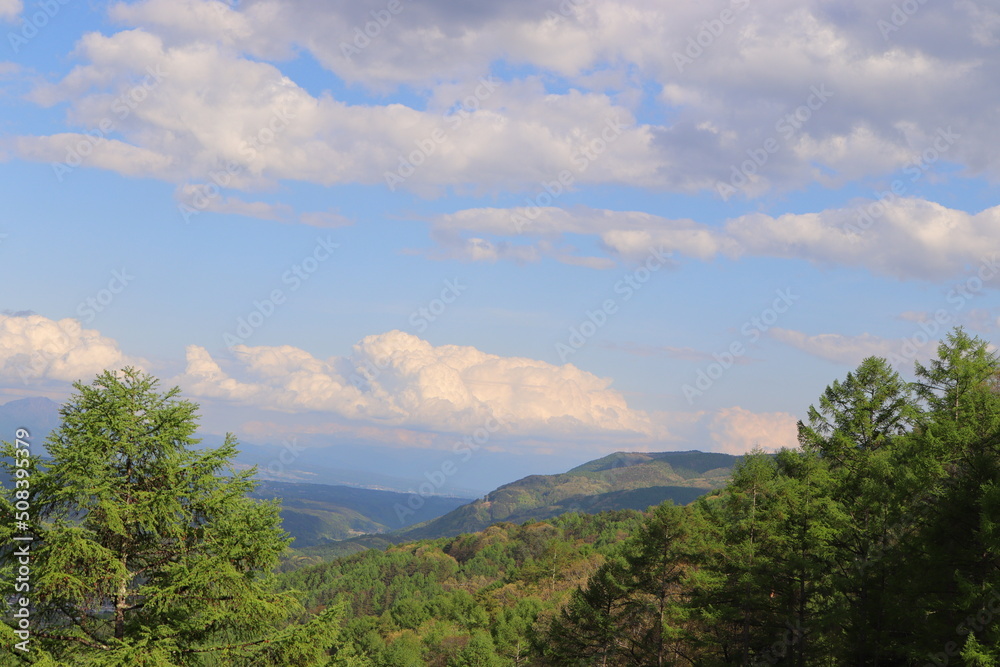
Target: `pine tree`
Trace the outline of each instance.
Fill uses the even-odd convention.
[[[34,540],[31,544],[32,659],[44,659],[67,665],[325,665],[337,631],[337,611],[330,609],[299,626],[286,623],[302,611],[293,594],[272,594],[269,573],[291,540],[281,529],[277,503],[249,500],[255,471],[233,472],[230,461],[238,451],[232,435],[218,449],[196,450],[197,405],[178,398],[178,387],[159,394],[157,380],[131,367],[120,373],[104,372],[90,385],[75,383],[76,393],[61,410],[62,424],[46,441],[51,460],[31,459],[30,497]],[[12,593],[14,558],[10,548],[0,552],[2,598]],[[13,496],[9,491],[0,498],[3,519],[0,542],[7,545]]]

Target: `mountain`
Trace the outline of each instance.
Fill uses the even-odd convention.
[[[411,494],[334,485],[269,481],[262,481],[251,496],[261,499],[280,499],[283,528],[295,538],[294,548],[314,546],[366,534],[380,534],[435,518],[467,503],[469,498],[438,496],[425,497],[417,510],[410,509]]]
[[[654,453],[621,452],[586,463],[565,473],[553,475],[533,475],[500,487],[485,496],[435,519],[393,532],[393,539],[410,540],[449,537],[463,533],[479,531],[499,521],[521,523],[530,520],[543,520],[569,512],[595,513],[610,510],[630,509],[642,510],[670,499],[678,504],[687,504],[709,491],[723,486],[741,457],[727,454],[686,451]]]
[[[12,401],[0,406],[0,440],[13,441],[17,428],[26,428],[31,434],[31,444],[36,447],[35,452],[41,454],[45,452],[43,444],[50,431],[58,427],[61,422],[59,411],[60,405],[54,401],[43,397],[31,397]]]

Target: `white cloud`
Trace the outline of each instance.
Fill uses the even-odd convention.
[[[828,333],[809,336],[802,332],[775,327],[767,332],[775,339],[820,358],[854,367],[867,357],[872,356],[887,358],[898,354],[901,341],[888,339],[867,333],[854,336]]]
[[[991,73],[1000,63],[1000,52],[982,48],[996,39],[997,12],[968,0],[955,11],[927,5],[887,39],[878,32],[877,21],[892,15],[892,0],[835,8],[826,1],[769,0],[735,5],[728,0],[671,3],[637,0],[603,3],[548,0],[498,3],[402,2],[402,12],[372,29],[371,45],[350,53],[356,29],[363,31],[381,9],[349,4],[319,6],[305,0],[248,0],[235,6],[212,0],[153,0],[112,6],[111,17],[128,28],[110,36],[91,34],[82,39],[75,55],[83,62],[59,83],[38,89],[33,98],[42,103],[70,102],[70,122],[91,129],[149,65],[162,64],[168,77],[114,127],[134,152],[86,164],[130,174],[151,175],[177,183],[202,179],[231,160],[242,167],[230,186],[256,189],[284,178],[319,183],[379,183],[438,128],[448,136],[401,186],[430,196],[450,187],[490,193],[502,188],[532,192],[578,162],[582,145],[598,137],[607,119],[615,117],[630,125],[603,155],[574,172],[576,185],[606,183],[679,191],[713,190],[769,138],[779,143],[745,188],[749,197],[817,182],[833,185],[901,169],[933,145],[936,129],[953,126],[959,138],[938,157],[964,165],[968,174],[1000,175],[1000,88]],[[426,110],[382,102],[351,106],[326,94],[312,96],[268,61],[296,58],[304,49],[348,84],[359,83],[381,94],[404,84],[427,94]],[[496,61],[540,72],[502,84],[476,99],[475,92]],[[677,60],[723,10],[737,7],[735,18],[686,65]],[[249,152],[244,143],[285,110],[296,116],[274,141]],[[783,120],[807,103],[817,86],[833,95],[787,133]],[[40,139],[24,138],[22,155],[29,159],[63,159]],[[479,107],[454,127],[440,115],[465,99]],[[651,102],[663,124],[636,124],[632,111]],[[649,87],[663,91],[649,100]]]
[[[905,280],[937,280],[961,275],[996,256],[1000,234],[1000,206],[972,214],[925,200],[891,196],[879,201],[857,201],[850,207],[774,217],[758,212],[731,218],[718,227],[683,219],[670,219],[641,212],[600,210],[581,207],[566,210],[550,207],[533,210],[528,221],[524,209],[477,208],[439,216],[432,220],[432,235],[442,249],[435,256],[494,260],[511,258],[497,249],[517,248],[517,260],[526,261],[566,251],[558,239],[567,233],[598,236],[611,257],[627,261],[640,261],[654,248],[705,261],[718,257],[737,258],[741,256],[768,257],[805,260],[823,266],[850,266]],[[501,238],[516,236],[538,239],[533,245],[523,240],[516,247]]]
[[[797,417],[785,412],[753,412],[738,405],[710,411],[657,413],[656,420],[670,424],[675,437],[669,446],[657,445],[658,450],[671,450],[690,447],[705,451],[714,451],[735,454],[744,454],[758,447],[766,451],[797,447]]]
[[[22,0],[0,0],[0,20],[10,21],[14,21],[21,12],[23,8],[23,4]]]
[[[558,366],[531,359],[498,357],[470,347],[448,345],[436,347],[414,336],[396,331],[364,338],[349,356],[323,360],[295,347],[233,347],[235,357],[230,374],[200,346],[189,346],[187,371],[178,381],[197,397],[222,399],[243,405],[289,412],[321,411],[338,417],[392,426],[407,426],[452,433],[471,432],[493,417],[511,434],[652,436],[658,429],[644,412],[629,408],[621,394],[610,388],[610,380],[599,378],[570,364]]]
[[[111,170],[129,177],[144,177],[161,175],[170,168],[172,158],[158,152],[129,144],[116,139],[78,133],[61,133],[52,135],[34,137],[28,136],[18,137],[9,142],[17,154],[24,159],[53,163],[54,174],[59,181],[67,178],[70,173],[81,165]]]
[[[710,435],[716,446],[714,450],[735,454],[747,453],[758,446],[765,450],[772,451],[783,448],[794,448],[798,447],[796,417],[790,414],[781,412],[769,413],[754,413],[740,407],[723,408],[713,415],[708,427]]]
[[[296,347],[234,347],[234,359],[220,363],[199,345],[188,346],[186,371],[168,384],[180,384],[188,398],[220,401],[239,407],[310,417],[300,424],[265,421],[257,411],[243,430],[257,437],[294,433],[423,448],[452,448],[455,436],[474,434],[478,429],[500,425],[497,437],[491,439],[487,448],[527,448],[555,452],[569,446],[595,452],[623,448],[662,449],[708,445],[712,450],[742,453],[757,443],[766,448],[789,446],[785,413],[755,413],[736,407],[713,412],[651,414],[629,407],[621,393],[611,387],[611,382],[569,364],[557,366],[533,359],[494,356],[471,347],[451,345],[435,346],[414,336],[396,331],[363,338],[348,356],[322,360]],[[87,381],[105,370],[133,366],[144,368],[148,362],[124,354],[115,341],[70,319],[52,320],[36,314],[0,315],[0,378],[11,385]]]
[[[86,382],[107,369],[118,369],[130,365],[142,368],[145,361],[124,355],[115,341],[92,329],[84,329],[77,320],[68,318],[56,321],[39,315],[13,316],[0,314],[0,378],[9,383],[15,380],[25,383],[51,380],[71,382],[80,380]]]
[[[324,228],[335,228],[353,225],[354,221],[333,210],[325,211],[306,212],[300,215],[299,222],[306,225]]]
[[[211,212],[237,215],[275,221],[287,222],[294,219],[294,212],[291,206],[286,204],[264,202],[260,201],[252,202],[233,196],[207,196],[203,188],[191,185],[185,185],[177,189],[175,197],[180,205],[185,207],[186,219],[201,212]]]
[[[98,136],[97,140],[80,133],[18,138],[12,145],[23,159],[63,162],[77,144],[90,141],[81,163],[130,175],[151,176],[204,189],[261,189],[285,178],[322,184],[363,183],[409,188],[428,194],[450,187],[535,189],[561,171],[580,164],[584,143],[608,133],[608,124],[621,124],[609,147],[574,176],[579,183],[613,183],[626,173],[640,182],[653,183],[661,161],[650,151],[651,135],[647,126],[636,126],[631,113],[600,92],[547,95],[539,80],[508,83],[475,81],[455,88],[441,108],[423,111],[400,105],[349,105],[324,94],[315,98],[269,63],[245,59],[224,45],[196,43],[173,45],[160,36],[136,28],[109,36],[90,33],[82,39],[76,51],[85,62],[57,83],[37,87],[31,98],[43,105],[70,102],[70,121]],[[455,100],[472,94],[479,109],[444,116]],[[412,174],[404,163],[411,161],[419,166]]]
[[[853,208],[831,209],[812,214],[786,214],[776,218],[761,214],[748,215],[728,221],[725,227],[727,234],[736,241],[743,252],[750,255],[803,259],[821,264],[863,267],[875,273],[906,279],[934,280],[957,275],[968,268],[978,264],[996,250],[996,240],[1000,231],[1000,207],[994,207],[974,215],[924,200],[895,198],[880,202],[860,202]]]

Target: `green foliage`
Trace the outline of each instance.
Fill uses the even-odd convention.
[[[337,614],[332,611],[313,617],[301,626],[283,625],[302,609],[293,594],[271,592],[269,573],[290,541],[280,527],[277,504],[250,500],[253,471],[236,473],[228,466],[237,449],[232,436],[217,450],[195,450],[196,405],[177,398],[177,388],[159,394],[156,380],[131,368],[119,374],[106,371],[89,386],[76,383],[77,392],[62,409],[62,426],[50,434],[47,444],[51,462],[30,461],[31,546],[32,658],[74,665],[319,665],[337,635]],[[1,592],[5,602],[14,591],[16,559],[10,546],[0,550]],[[10,545],[14,491],[6,489],[0,498],[1,543]],[[5,443],[5,456],[13,454],[13,446]],[[8,649],[12,648],[9,633],[3,637]]]
[[[802,450],[751,454],[736,468],[725,490],[705,497],[666,526],[658,508],[642,529],[580,587],[548,626],[543,642],[547,664],[584,665],[692,664],[897,665],[945,664],[960,653],[964,665],[995,665],[1000,649],[1000,366],[985,342],[957,330],[939,347],[938,358],[926,367],[916,364],[917,385],[909,385],[880,358],[866,358],[856,370],[828,387],[799,430]],[[636,605],[636,600],[658,601],[649,582],[662,582],[661,604]],[[641,648],[630,646],[631,639],[642,637]]]
[[[521,666],[537,663],[538,623],[554,614],[570,592],[599,567],[604,555],[620,547],[623,537],[640,529],[643,514],[633,511],[617,511],[594,516],[571,514],[546,522],[497,524],[479,533],[372,550],[281,574],[278,580],[282,589],[302,591],[301,600],[307,609],[321,609],[342,599],[348,606],[349,621],[344,630],[343,643],[358,656],[377,666],[399,660],[421,661],[412,664]]]
[[[1000,663],[1000,657],[996,648],[992,650],[977,641],[974,633],[970,633],[965,642],[961,655],[963,663],[966,667],[997,667]]]

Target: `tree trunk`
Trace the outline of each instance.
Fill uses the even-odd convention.
[[[115,600],[115,617],[114,628],[115,638],[120,640],[124,638],[125,613],[127,606],[127,593],[128,575],[126,558],[124,555],[121,560],[122,562],[122,567],[125,572],[119,584],[118,591]]]

